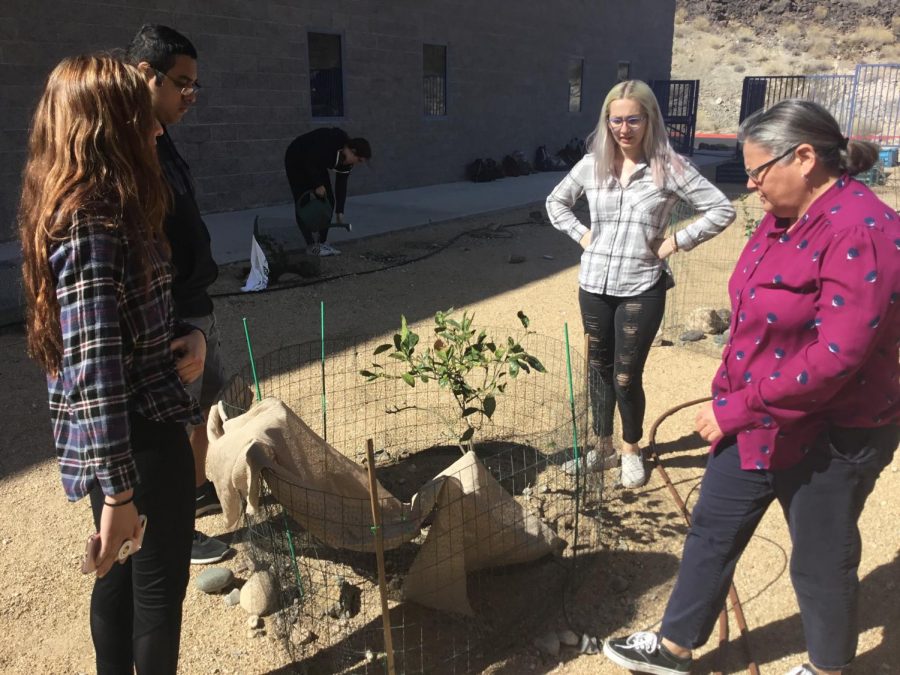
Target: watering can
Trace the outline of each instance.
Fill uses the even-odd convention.
[[[297,221],[304,224],[311,232],[323,232],[335,226],[351,232],[352,226],[348,223],[332,223],[333,207],[327,198],[316,195],[314,191],[310,190],[302,194],[295,203],[295,213]]]

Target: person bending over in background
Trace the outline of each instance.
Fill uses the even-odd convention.
[[[101,543],[91,601],[90,622],[98,674],[138,673],[176,674],[183,600],[188,582],[193,520],[193,458],[184,424],[201,420],[199,409],[184,389],[173,354],[186,340],[174,340],[168,243],[163,230],[167,192],[155,155],[156,136],[163,131],[152,110],[149,92],[139,71],[108,55],[67,58],[52,71],[33,117],[18,220],[22,246],[28,353],[47,374],[50,411],[64,490],[70,502],[89,496]],[[139,514],[148,516],[142,549],[115,565],[120,546],[140,533]],[[204,339],[187,325],[180,332]]]
[[[900,216],[852,176],[871,167],[878,157],[877,145],[845,138],[831,114],[816,103],[788,99],[745,120],[740,131],[749,189],[758,193],[766,214],[739,258],[728,287],[733,310],[730,340],[712,384],[713,401],[701,407],[696,419],[697,430],[712,446],[677,577],[658,635],[647,631],[605,642],[604,652],[614,663],[638,672],[663,674],[689,672],[692,650],[705,644],[724,605],[738,560],[771,502],[777,499],[787,520],[792,542],[790,574],[798,601],[810,663],[795,667],[789,675],[838,674],[854,659],[858,638],[858,568],[862,554],[858,519],[881,471],[891,463],[900,435],[900,312]]]
[[[721,232],[735,219],[735,211],[725,196],[670,146],[657,100],[647,84],[634,79],[616,84],[605,97],[598,124],[588,141],[589,152],[548,196],[546,206],[551,223],[583,247],[579,279],[579,298],[584,328],[589,337],[590,391],[594,433],[599,437],[598,462],[616,458],[612,440],[614,411],[617,404],[622,423],[621,484],[628,488],[640,487],[646,479],[640,447],[646,403],[642,382],[643,368],[664,312],[666,291],[671,276],[664,259],[678,251],[688,251]],[[667,238],[670,214],[680,200],[700,211],[700,218]],[[586,197],[590,212],[590,227],[585,227],[572,210],[581,195]]]
[[[338,127],[317,129],[297,137],[289,145],[285,153],[285,168],[296,207],[302,195],[312,190],[319,199],[327,199],[335,211],[335,218],[338,223],[343,222],[343,218],[350,172],[356,165],[371,159],[372,154],[369,142],[363,138],[350,138],[346,132]],[[297,223],[306,242],[308,252],[314,255],[326,256],[340,254],[339,250],[326,243],[328,229],[313,233],[298,215]],[[329,171],[335,171],[334,190],[332,186]]]

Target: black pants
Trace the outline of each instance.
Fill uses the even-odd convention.
[[[642,381],[643,370],[652,343],[661,322],[665,307],[665,279],[661,278],[655,286],[636,296],[622,297],[591,293],[579,287],[579,300],[584,330],[589,335],[590,393],[594,433],[602,437],[611,436],[613,432],[613,415],[617,403],[622,422],[624,442],[637,443],[644,436],[642,428],[646,405]]]
[[[140,514],[146,515],[148,520],[142,548],[123,565],[115,564],[106,576],[95,581],[90,608],[91,632],[96,654],[98,675],[132,674],[136,668],[138,675],[174,675],[177,669],[183,601],[188,581],[195,505],[193,456],[184,425],[149,421],[131,414],[131,443],[141,482],[135,490],[134,501]],[[98,486],[90,494],[95,525],[98,529],[103,497]]]
[[[328,228],[315,232],[305,225],[301,219],[296,216],[296,208],[299,200],[302,195],[320,186],[306,174],[286,168],[286,172],[295,205],[295,220],[308,247],[317,242],[323,243],[327,240]],[[328,201],[334,208],[335,200],[330,178],[324,184]]]
[[[787,519],[792,541],[790,572],[800,610],[810,661],[820,669],[839,670],[855,657],[858,635],[857,617],[858,573],[862,545],[857,523],[866,500],[883,468],[891,463],[900,435],[900,427],[891,426],[864,430],[836,430],[822,437],[802,462],[786,470],[772,471],[742,470],[735,440],[726,439],[715,454],[710,456],[684,549],[678,576],[662,622],[661,635],[680,646],[693,649],[706,643],[725,601],[738,560],[771,502],[777,498]]]

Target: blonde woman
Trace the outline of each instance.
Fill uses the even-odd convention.
[[[89,497],[100,542],[89,617],[99,674],[139,673],[173,674],[177,671],[182,603],[187,586],[194,517],[193,459],[184,424],[200,422],[199,409],[183,388],[174,354],[183,348],[183,338],[173,340],[171,274],[163,225],[168,195],[155,154],[155,140],[162,130],[152,112],[149,91],[139,71],[107,55],[66,58],[52,71],[33,117],[19,213],[29,355],[46,371],[51,416],[64,492],[70,502]],[[142,549],[117,565],[117,553],[125,540],[140,538],[140,514],[148,518]]]
[[[579,299],[584,329],[589,336],[593,429],[599,440],[599,462],[615,454],[612,438],[614,409],[617,405],[622,423],[621,484],[629,489],[641,486],[646,479],[640,448],[646,406],[641,373],[664,312],[668,273],[666,258],[679,251],[688,251],[724,230],[735,218],[735,210],[724,195],[672,149],[667,137],[660,109],[652,90],[643,81],[631,80],[614,85],[604,100],[597,126],[589,139],[589,151],[547,198],[546,205],[551,223],[583,247],[579,279]],[[676,234],[666,237],[670,213],[680,200],[700,211],[700,217]],[[572,210],[580,197],[585,196],[590,210],[590,227],[585,226]]]

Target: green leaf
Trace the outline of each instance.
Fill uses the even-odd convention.
[[[461,443],[469,441],[473,437],[475,430],[473,427],[468,427],[459,439]]]
[[[393,337],[393,341],[394,347],[398,352],[402,350],[402,340],[400,334],[395,334]]]
[[[392,349],[392,345],[388,344],[382,344],[377,347],[374,351],[374,355],[377,355],[384,352],[389,350]]]
[[[545,373],[546,369],[540,361],[540,360],[533,356],[529,355],[527,359],[529,364],[538,372]]]
[[[420,338],[416,333],[410,331],[408,337],[408,342],[410,351],[412,351],[418,343]]]
[[[401,315],[401,325],[400,334],[401,340],[405,341],[407,337],[409,332],[407,322],[405,315]]]
[[[415,379],[412,374],[406,372],[401,375],[402,378],[409,386],[414,387],[415,385]]]
[[[376,377],[376,376],[373,372],[366,370],[361,370],[360,369],[359,374],[364,377]]]
[[[467,417],[478,412],[479,410],[478,408],[474,407],[467,407],[463,410],[462,415],[463,417]]]
[[[530,323],[529,319],[522,310],[517,311],[517,316],[522,324],[524,328],[528,328]]]
[[[519,365],[517,361],[511,360],[509,363],[509,373],[512,378],[516,378],[518,374],[519,370]]]
[[[490,395],[484,398],[483,404],[484,414],[490,419],[494,413],[496,409],[496,401],[495,397]]]

